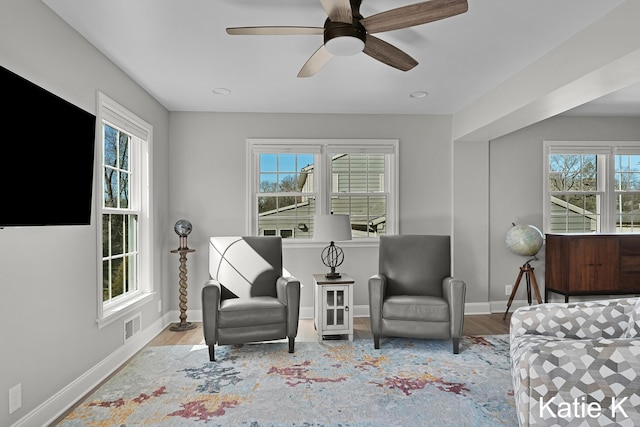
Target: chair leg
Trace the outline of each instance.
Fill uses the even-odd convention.
[[[294,353],[294,349],[295,337],[289,337],[289,353]]]
[[[208,346],[209,352],[209,357],[211,362],[215,361],[215,358],[214,345],[210,345]]]
[[[460,339],[458,338],[452,338],[453,346],[453,353],[455,354],[459,354],[459,343]]]
[[[379,334],[375,334],[373,335],[374,341],[374,347],[375,349],[379,349],[380,347],[380,336]]]

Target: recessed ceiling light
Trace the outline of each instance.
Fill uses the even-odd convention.
[[[423,98],[427,96],[428,94],[428,92],[424,91],[416,91],[410,94],[411,99],[412,98]]]
[[[227,95],[231,93],[231,92],[229,89],[225,88],[216,88],[212,90],[213,93],[219,95]]]

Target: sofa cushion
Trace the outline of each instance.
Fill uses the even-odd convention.
[[[443,298],[427,296],[405,295],[398,295],[386,298],[383,305],[383,311],[382,315],[383,319],[398,320],[425,321],[436,322],[440,321],[445,322],[449,322],[449,305]]]
[[[287,319],[287,314],[286,307],[278,298],[266,297],[238,298],[232,298],[221,301],[220,305],[218,322],[220,328],[236,328],[248,326],[253,326],[269,324],[286,323]]]
[[[615,302],[616,300],[585,302],[561,304],[555,303],[539,305],[527,313],[523,311],[523,316],[520,327],[524,329],[518,333],[522,334],[544,335],[577,339],[610,338],[618,338],[623,336],[628,327],[629,305]]]

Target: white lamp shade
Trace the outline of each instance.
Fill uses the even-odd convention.
[[[365,42],[357,37],[349,36],[343,36],[339,37],[335,37],[329,40],[325,44],[326,49],[332,54],[339,56],[351,56],[356,54],[362,52],[365,46]]]
[[[314,216],[314,229],[313,240],[316,241],[327,242],[346,241],[352,239],[350,216],[346,214],[332,214],[330,215],[318,215]]]

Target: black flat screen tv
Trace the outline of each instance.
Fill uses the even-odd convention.
[[[60,225],[89,225],[91,219],[96,116],[76,106],[0,66],[0,91],[4,108],[0,115],[0,217],[0,227]]]

